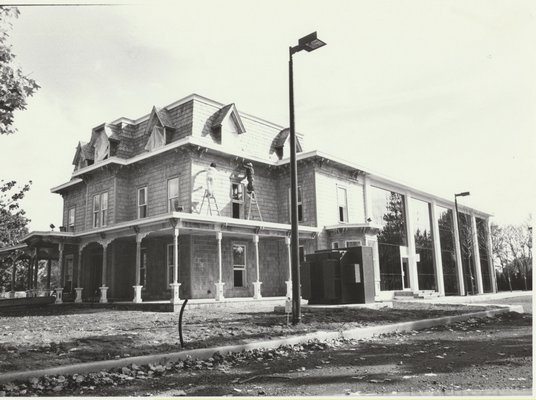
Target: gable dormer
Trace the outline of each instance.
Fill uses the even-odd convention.
[[[221,144],[226,140],[222,138],[226,135],[235,136],[241,135],[246,132],[246,131],[239,114],[234,103],[222,107],[216,114],[215,113],[211,129],[212,129],[212,136],[216,143]]]
[[[290,156],[289,147],[290,149],[290,139],[289,141],[290,133],[290,128],[285,128],[278,133],[273,140],[271,146],[269,153],[271,157],[274,153],[278,160],[280,160]],[[300,139],[296,136],[296,152],[301,152],[303,151]]]
[[[171,141],[171,134],[174,128],[167,110],[163,109],[159,109],[153,106],[149,119],[145,133],[146,136],[149,136],[148,140],[144,148],[147,151],[151,151],[164,146]]]
[[[73,159],[72,163],[75,167],[75,171],[76,170],[86,167],[94,163],[94,158],[93,149],[88,143],[80,141],[77,146],[75,155]]]

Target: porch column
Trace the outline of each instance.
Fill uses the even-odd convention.
[[[47,260],[47,275],[46,288],[49,293],[50,293],[51,286],[50,288],[51,275],[51,260],[49,257]]]
[[[218,281],[215,285],[216,287],[216,291],[215,300],[220,301],[224,299],[224,283],[222,280],[222,231],[217,231],[216,234],[217,245],[218,255]]]
[[[79,246],[78,256],[77,269],[77,280],[76,289],[75,287],[76,294],[75,303],[81,303],[82,301],[82,293],[83,289],[81,286],[81,278],[82,264],[82,260],[83,250],[84,246]]]
[[[365,221],[363,222],[368,222],[368,218],[372,219],[371,205],[370,194],[370,183],[367,174],[365,174],[363,178],[363,187],[364,209],[364,213]]]
[[[440,296],[445,296],[444,279],[444,275],[442,263],[442,258],[440,242],[440,238],[438,222],[436,212],[436,202],[432,200],[431,206],[432,232],[433,244],[433,248],[435,264],[435,268],[437,283],[437,290]]]
[[[36,257],[35,262],[34,275],[33,280],[34,282],[32,286],[33,290],[33,297],[36,297],[38,294],[37,289],[38,291],[38,280],[39,266],[39,262],[40,260],[38,255],[39,251],[39,248],[37,248],[36,251]]]
[[[26,296],[27,297],[31,297],[32,280],[34,260],[35,256],[28,259],[27,281]]]
[[[416,257],[415,238],[413,232],[413,222],[411,219],[411,214],[410,212],[411,208],[409,203],[411,198],[409,193],[406,193],[404,202],[405,208],[407,237],[408,247],[408,263],[409,271],[410,287],[413,292],[419,292],[418,275]]]
[[[262,282],[260,282],[259,261],[259,250],[258,246],[259,240],[259,236],[254,234],[253,238],[253,242],[255,247],[255,258],[256,276],[256,280],[253,284],[254,288],[254,293],[253,297],[254,299],[258,299],[262,298],[261,291],[261,286]]]
[[[58,253],[59,251],[58,261],[60,272],[60,286],[55,288],[56,294],[56,299],[55,303],[57,304],[61,304],[63,303],[62,298],[62,293],[65,286],[65,274],[63,262],[64,243],[60,242],[58,245]]]
[[[284,283],[286,283],[286,296],[288,299],[292,299],[292,282],[291,261],[291,238],[287,236],[285,238],[285,244],[287,249],[288,259],[288,280]]]
[[[473,253],[474,257],[473,257],[475,268],[476,281],[477,285],[477,291],[479,295],[484,293],[483,287],[482,274],[480,260],[479,247],[478,238],[478,234],[475,215],[471,214],[471,226],[473,241]]]
[[[466,294],[465,289],[464,279],[463,272],[463,267],[461,251],[460,242],[460,238],[458,224],[458,216],[455,209],[452,209],[453,220],[453,224],[455,243],[456,262],[458,279],[459,294],[463,296]]]
[[[143,239],[143,235],[137,232],[136,237],[136,254],[135,277],[135,285],[133,286],[134,290],[134,294],[133,303],[142,303],[141,292],[143,287],[140,283],[141,269],[141,243]]]
[[[106,303],[108,302],[107,297],[107,290],[109,289],[106,285],[105,280],[106,282],[107,262],[107,248],[110,242],[108,241],[103,241],[105,242],[101,242],[103,249],[102,269],[102,273],[101,280],[102,286],[99,288],[101,292],[101,296],[99,300],[99,303]]]
[[[373,255],[373,260],[374,282],[374,289],[375,299],[379,300],[380,293],[381,289],[381,279],[379,259],[379,247],[377,237],[377,235],[371,235],[365,234],[365,245],[372,247]]]
[[[171,304],[178,304],[180,301],[179,293],[180,283],[178,283],[178,246],[179,228],[175,226],[173,229],[174,241],[174,255],[173,278],[173,282],[174,283],[170,284],[172,295],[170,300]]]
[[[489,264],[491,280],[492,289],[494,293],[498,293],[496,278],[496,274],[493,262],[492,250],[493,251],[491,235],[491,230],[490,221],[488,217],[486,225],[487,243],[488,260]]]
[[[12,261],[12,271],[11,284],[11,288],[12,296],[10,297],[15,297],[15,293],[16,277],[16,263],[18,259],[18,257],[14,257]]]

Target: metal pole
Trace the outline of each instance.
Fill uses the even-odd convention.
[[[462,273],[462,279],[464,282],[464,278],[463,274],[464,272],[463,263],[463,249],[461,243],[461,237],[460,222],[458,208],[457,200],[457,196],[455,194],[455,205],[456,217],[458,232],[458,244],[460,248],[461,259],[460,260],[462,264],[462,269],[461,267]],[[465,293],[467,296],[467,288],[465,288]]]
[[[290,171],[291,185],[290,189],[291,195],[291,254],[292,290],[292,323],[297,324],[301,321],[300,288],[300,279],[299,262],[298,243],[299,239],[298,234],[297,183],[296,137],[294,115],[294,101],[293,78],[293,61],[292,56],[293,52],[293,48],[289,46],[289,103],[290,125]]]

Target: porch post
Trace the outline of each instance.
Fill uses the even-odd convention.
[[[34,278],[33,289],[33,297],[36,297],[38,294],[38,280],[39,266],[39,262],[40,260],[38,255],[39,251],[39,248],[37,248],[36,251],[35,267],[34,271],[34,275],[33,280]]]
[[[12,296],[10,297],[15,297],[15,293],[16,275],[16,263],[18,259],[19,258],[15,256],[12,260],[12,271],[11,288]]]
[[[463,267],[461,251],[460,242],[460,238],[458,225],[458,216],[456,210],[452,210],[453,219],[454,240],[455,244],[456,262],[458,280],[459,294],[463,296],[467,293],[465,293],[465,288],[463,272]]]
[[[31,297],[32,279],[33,273],[33,269],[35,254],[34,256],[28,259],[27,281],[26,296],[27,297]]]
[[[261,291],[261,286],[262,282],[260,282],[259,261],[259,238],[258,234],[253,236],[253,241],[255,248],[255,258],[256,276],[256,280],[253,284],[254,288],[254,294],[253,298],[258,299],[262,298]]]
[[[224,293],[223,289],[224,283],[222,280],[222,231],[217,231],[216,234],[217,243],[218,257],[218,281],[215,285],[216,287],[216,291],[215,300],[220,301],[224,299]]]
[[[99,300],[99,303],[106,303],[108,302],[107,297],[107,290],[109,289],[106,285],[105,280],[106,282],[107,258],[107,249],[109,242],[107,241],[103,241],[105,242],[101,242],[103,249],[102,269],[102,273],[101,280],[102,286],[99,288],[101,292],[101,296]]]
[[[444,279],[444,275],[442,263],[442,256],[441,251],[439,229],[437,217],[436,212],[436,204],[435,200],[430,204],[431,210],[432,227],[433,249],[435,264],[435,268],[437,284],[437,290],[440,296],[445,296]]]
[[[292,283],[291,262],[291,239],[288,235],[285,238],[285,244],[287,248],[288,260],[288,280],[284,283],[286,283],[286,296],[288,299],[292,299]]]
[[[488,260],[489,264],[491,280],[492,290],[495,294],[496,293],[498,292],[497,288],[496,275],[495,268],[494,268],[492,252],[493,251],[491,235],[491,230],[490,221],[488,217],[486,225],[487,243]]]
[[[81,286],[81,278],[82,264],[83,246],[79,246],[78,256],[77,269],[77,280],[76,289],[75,287],[76,294],[75,303],[81,303],[82,301],[82,293],[83,289]]]
[[[47,260],[47,275],[46,290],[50,292],[51,271],[51,260],[49,257]]]
[[[479,248],[478,237],[478,233],[476,223],[476,219],[474,213],[471,216],[471,222],[473,242],[473,252],[474,256],[473,260],[474,260],[477,289],[478,294],[483,294],[484,292],[483,287],[482,274],[480,260]]]
[[[411,198],[409,193],[406,193],[405,198],[405,205],[406,225],[408,248],[408,263],[409,271],[410,287],[413,292],[419,292],[418,273],[416,258],[415,238],[413,232],[413,222],[411,219],[411,214],[410,212],[411,208],[409,203]]]
[[[65,286],[65,274],[63,262],[64,243],[60,242],[58,245],[59,256],[58,257],[58,261],[60,272],[60,286],[55,288],[56,294],[56,299],[55,303],[57,304],[61,304],[63,303],[62,298],[62,292]]]
[[[179,229],[176,225],[173,229],[174,241],[174,255],[173,278],[173,283],[170,285],[172,293],[171,300],[170,299],[171,304],[178,304],[180,301],[179,293],[180,283],[178,283],[178,245]]]
[[[141,243],[143,239],[143,235],[137,232],[136,237],[136,254],[135,277],[135,285],[133,286],[134,290],[134,294],[133,303],[141,303],[142,301],[141,295],[142,287],[140,284],[141,256]]]

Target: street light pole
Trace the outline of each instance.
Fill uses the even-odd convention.
[[[290,261],[291,265],[292,295],[292,324],[298,324],[301,320],[301,306],[300,301],[301,297],[300,282],[299,257],[298,213],[297,194],[297,171],[296,148],[296,140],[294,110],[293,66],[293,54],[301,50],[312,51],[327,44],[317,38],[316,31],[300,39],[298,46],[289,46],[289,112],[290,124],[289,128],[290,132],[290,180],[291,208],[291,257]]]
[[[462,273],[463,271],[463,249],[461,243],[462,239],[461,238],[461,228],[458,208],[457,197],[461,197],[470,195],[470,192],[463,192],[461,193],[455,194],[455,208],[456,216],[458,231],[458,245],[460,248],[460,253],[462,257],[461,261],[462,263]],[[469,269],[471,280],[471,288],[472,292],[474,292],[472,278],[471,266],[469,264]],[[467,290],[466,288],[466,292],[467,294]],[[463,280],[463,275],[462,278]]]

